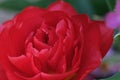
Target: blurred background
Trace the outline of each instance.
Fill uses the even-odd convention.
[[[70,3],[79,13],[84,13],[89,15],[91,19],[96,20],[104,20],[104,18],[106,14],[107,13],[114,10],[114,5],[115,7],[116,0],[65,0],[65,1]],[[0,24],[1,24],[5,21],[12,18],[14,16],[18,13],[24,8],[28,6],[34,5],[32,6],[38,6],[44,8],[45,8],[51,3],[55,1],[56,0],[0,0]],[[100,71],[98,70],[99,73],[98,74],[96,78],[97,78],[96,80],[120,80],[120,77],[119,72],[117,75],[119,75],[116,77],[116,74],[115,76],[116,78],[112,79],[108,78],[110,79],[99,79],[100,78],[102,78],[100,77],[105,78],[112,75],[120,70],[120,36],[118,36],[118,37],[114,39],[114,41],[113,45],[104,59],[103,62],[100,67],[99,66]],[[115,36],[118,32],[117,29],[116,31],[115,29]],[[96,72],[95,71],[91,74],[95,75]],[[118,79],[117,77],[118,77],[119,76],[119,77]]]
[[[64,1],[68,2],[73,5],[76,10],[80,13],[84,13],[88,14],[91,18],[96,19],[100,19],[109,11],[114,9],[115,1],[116,0],[66,0]],[[46,6],[53,2],[56,0],[0,0],[0,23],[1,23],[7,19],[11,18],[14,15],[19,12],[24,8],[31,5],[35,6],[39,6],[43,8],[48,7]]]

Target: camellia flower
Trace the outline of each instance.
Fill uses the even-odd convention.
[[[114,29],[118,28],[120,31],[120,0],[116,0],[116,4],[115,9],[113,12],[109,12],[106,16],[106,22],[107,26],[113,29]]]
[[[17,15],[12,19],[2,24],[0,30],[0,75],[4,75],[5,76],[0,76],[0,80],[84,80],[87,75],[100,64],[102,59],[110,47],[112,43],[113,37],[112,38],[113,32],[114,31],[106,27],[103,21],[94,21],[90,20],[88,16],[84,14],[78,14],[71,5],[61,0],[59,0],[50,5],[45,9],[44,9],[37,7],[29,7],[25,8],[22,12]]]

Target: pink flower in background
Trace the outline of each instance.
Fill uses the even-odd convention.
[[[120,0],[116,0],[116,4],[115,8],[113,12],[109,12],[106,16],[106,22],[107,26],[113,29],[114,29],[118,28],[120,31]]]

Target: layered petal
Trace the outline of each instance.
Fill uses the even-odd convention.
[[[18,53],[19,52],[21,52],[21,53],[17,54],[19,53],[16,54],[19,55],[22,53],[24,53],[23,52],[20,51],[24,51],[24,43],[26,39],[30,33],[35,31],[36,29],[40,27],[42,18],[44,11],[42,9],[35,7],[29,7],[25,9],[24,8],[23,12],[22,12],[15,17],[12,21],[13,21],[13,27],[12,25],[9,32],[9,36],[13,45],[14,45],[14,49],[16,49]]]
[[[8,71],[7,74],[8,80],[41,80],[41,76],[40,73],[35,75],[36,76],[31,77],[27,77],[21,76],[21,75],[17,73],[12,71]]]
[[[48,6],[47,10],[52,11],[62,11],[66,13],[70,16],[77,15],[78,14],[74,8],[68,3],[67,3],[62,0],[59,0],[55,2]]]
[[[26,42],[24,42],[30,33],[36,29],[36,28],[40,27],[41,21],[42,18],[41,18],[43,11],[42,9],[35,7],[29,7],[25,9],[24,8],[23,12],[22,12],[15,17],[13,18],[15,19],[6,22],[2,24],[0,28],[1,28],[0,31],[0,62],[5,70],[6,70],[7,73],[7,69],[8,70],[12,71],[17,70],[9,61],[8,56],[17,56],[22,54],[23,52],[24,54],[24,43]],[[15,78],[16,79],[11,79],[14,80],[19,80]],[[7,74],[8,78],[10,78],[9,75],[8,76]]]
[[[6,57],[11,54],[13,53],[11,52],[15,52],[15,49],[14,49],[9,36],[9,30],[13,22],[10,20],[11,21],[7,21],[4,25],[3,24],[1,28],[2,28],[1,32],[0,33],[0,63],[3,67],[5,69],[9,69],[7,68],[13,69],[10,63],[9,62],[8,58]]]
[[[51,74],[41,73],[41,76],[42,80],[63,80],[68,78],[73,75],[74,75],[74,74],[78,69],[77,67],[76,69],[72,70],[71,71],[60,74]]]
[[[29,57],[27,57],[23,55],[22,56],[16,57],[9,57],[9,59],[11,63],[12,64],[19,70],[17,71],[21,71],[19,73],[25,76],[29,76],[27,77],[33,76],[38,73],[39,73],[39,71],[36,67],[33,61],[33,60],[32,56],[31,58]],[[19,63],[19,64],[18,65],[18,63]],[[28,66],[29,66],[29,67],[28,68]]]
[[[3,67],[0,65],[0,80],[8,80],[7,75],[6,77],[6,73]]]
[[[113,36],[114,32],[113,29],[108,28],[105,24],[104,21],[95,21],[95,24],[96,22],[99,26],[101,34],[101,39],[102,39],[100,48],[102,55],[102,57],[104,57],[110,48],[112,44],[113,40]]]
[[[84,34],[84,44],[83,51],[81,59],[80,69],[78,73],[77,77],[75,77],[75,80],[83,80],[89,72],[96,68],[100,63],[102,58],[101,59],[100,46],[101,37],[100,39],[101,34],[100,36],[100,30],[97,24],[91,23],[90,23],[88,28],[86,30]]]

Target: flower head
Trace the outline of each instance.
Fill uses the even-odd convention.
[[[61,1],[58,0],[57,2],[53,3],[50,5],[45,9],[44,9],[37,7],[29,7],[25,8],[22,12],[17,15],[12,19],[2,24],[2,28],[0,31],[0,64],[3,68],[5,72],[5,77],[9,80],[84,80],[85,77],[94,69],[101,63],[102,58],[103,58],[110,47],[112,43],[113,37],[112,38],[113,32],[113,30],[106,27],[105,23],[102,21],[94,21],[90,20],[88,16],[84,14],[78,14],[76,10],[68,3]]]

